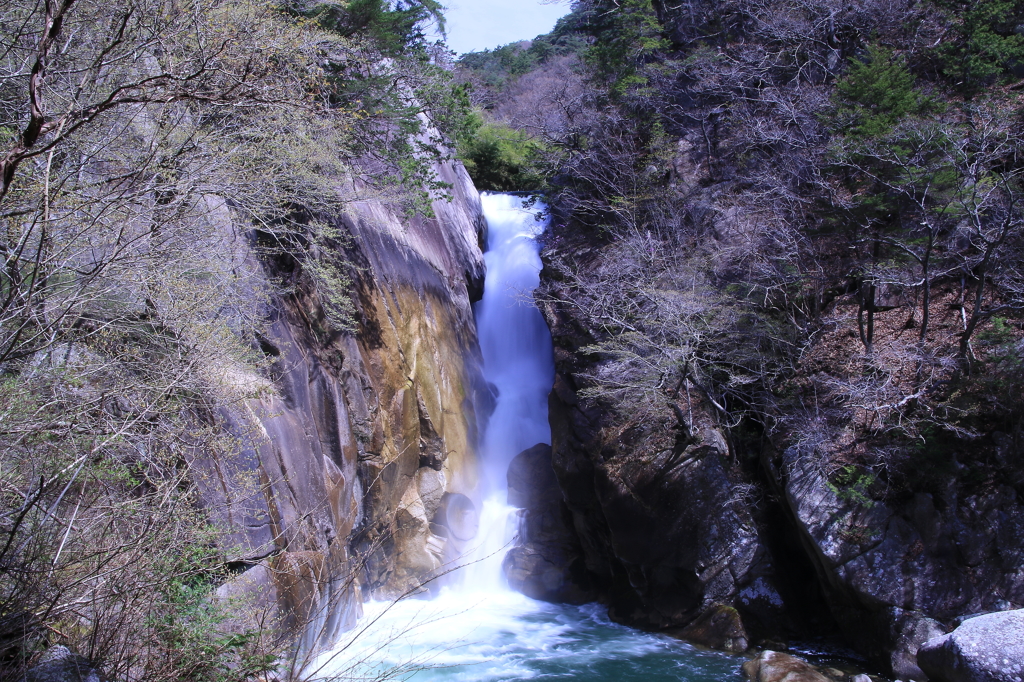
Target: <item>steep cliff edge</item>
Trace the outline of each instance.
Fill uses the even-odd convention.
[[[460,164],[444,164],[439,173],[452,187],[453,201],[434,200],[435,217],[406,219],[380,200],[357,203],[339,221],[352,237],[346,256],[357,263],[357,333],[332,331],[316,293],[299,280],[291,294],[270,301],[272,323],[259,345],[270,361],[271,384],[259,399],[221,410],[220,419],[240,445],[237,456],[227,459],[198,459],[193,466],[203,471],[203,500],[214,519],[232,530],[236,563],[244,572],[221,591],[229,595],[261,591],[261,604],[280,607],[285,625],[302,634],[304,647],[328,642],[359,613],[360,593],[396,595],[415,588],[443,566],[444,540],[431,534],[430,524],[446,493],[471,493],[476,479],[476,413],[482,382],[470,299],[482,286],[483,264],[479,244],[484,228],[477,192]],[[268,272],[268,276],[288,278],[290,272]]]

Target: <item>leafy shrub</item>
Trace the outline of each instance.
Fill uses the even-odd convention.
[[[459,156],[479,189],[494,191],[527,191],[538,190],[543,186],[544,178],[540,168],[540,162],[543,145],[525,133],[504,124],[494,122],[482,123],[459,143]]]

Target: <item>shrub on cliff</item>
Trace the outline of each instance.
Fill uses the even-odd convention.
[[[543,187],[544,177],[539,168],[542,157],[542,143],[531,138],[527,133],[496,122],[481,123],[459,141],[459,156],[479,189],[494,191],[533,191]]]

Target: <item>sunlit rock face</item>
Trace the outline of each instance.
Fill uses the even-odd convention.
[[[261,345],[270,362],[267,385],[260,397],[220,408],[219,419],[237,445],[231,458],[195,455],[206,507],[217,522],[232,530],[232,556],[258,600],[276,613],[307,648],[330,641],[358,615],[361,593],[393,595],[414,589],[442,566],[447,543],[430,530],[445,493],[472,493],[476,485],[477,407],[485,393],[471,303],[482,287],[484,264],[479,246],[484,228],[479,196],[461,165],[444,164],[440,178],[452,185],[453,201],[434,201],[435,218],[407,218],[379,200],[355,204],[338,220],[353,237],[347,256],[356,264],[357,333],[332,332],[316,295],[300,284],[293,294],[270,301],[272,324]]]

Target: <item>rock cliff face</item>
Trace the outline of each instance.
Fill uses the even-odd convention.
[[[353,238],[347,256],[359,266],[356,280],[358,333],[331,332],[316,294],[300,284],[292,295],[271,300],[272,325],[260,343],[270,362],[270,380],[261,398],[220,409],[219,419],[240,446],[229,462],[203,458],[194,464],[203,471],[204,502],[216,520],[233,531],[236,563],[244,572],[221,590],[226,594],[258,594],[258,601],[281,615],[306,648],[329,641],[359,614],[360,590],[393,595],[415,588],[441,568],[446,540],[431,532],[431,524],[446,495],[472,492],[476,477],[476,410],[482,385],[471,300],[482,287],[484,267],[479,245],[485,227],[477,192],[460,164],[441,167],[442,179],[453,185],[454,200],[434,202],[435,219],[406,219],[382,202],[369,201],[354,205],[340,220]]]
[[[507,476],[509,505],[522,509],[517,543],[505,556],[502,566],[511,587],[535,599],[567,603],[584,603],[595,600],[598,595],[591,589],[577,536],[571,529],[572,523],[552,467],[552,448],[545,444],[539,444],[518,454],[510,464]]]
[[[579,397],[574,377],[588,370],[588,359],[576,351],[587,343],[586,333],[557,305],[544,306],[554,336],[557,375],[550,401],[552,433],[552,462],[592,583],[609,603],[611,617],[640,627],[663,630],[706,645],[732,650],[745,650],[754,639],[788,630],[802,619],[796,613],[816,595],[801,582],[805,566],[800,562],[785,561],[786,571],[781,576],[775,554],[786,545],[772,537],[769,516],[758,505],[756,482],[736,458],[722,430],[698,399],[679,409],[690,416],[681,423],[676,413],[663,414],[659,420],[623,426],[623,418],[612,416],[613,407]],[[549,281],[547,295],[558,301],[557,282]]]
[[[748,425],[725,426],[699,395],[681,396],[661,414],[636,421],[613,405],[579,394],[602,360],[587,348],[596,335],[558,301],[570,300],[555,272],[545,271],[544,310],[554,337],[557,375],[551,398],[552,464],[587,571],[586,581],[608,602],[613,618],[720,648],[736,650],[782,638],[832,633],[902,679],[927,679],[915,660],[918,648],[972,614],[1021,608],[1024,603],[1024,501],[1020,436],[995,433],[948,445],[952,453],[922,453],[920,475],[886,483],[869,468],[806,449],[815,438],[833,448],[852,443],[853,417],[836,410],[819,429],[779,427],[768,433]],[[542,554],[547,563],[558,562],[558,553],[527,544],[522,553]],[[884,443],[870,445],[864,458],[884,461]],[[791,423],[791,415],[781,414],[777,423]],[[532,556],[532,564],[546,567],[545,561]]]
[[[1017,608],[1024,604],[1024,576],[1021,572],[1024,548],[1024,507],[1016,490],[1010,485],[993,485],[986,491],[973,490],[956,477],[949,477],[941,494],[919,491],[888,499],[867,489],[860,493],[846,481],[835,482],[797,455],[792,445],[781,454],[765,453],[765,468],[782,496],[803,539],[804,549],[814,564],[835,617],[850,640],[863,652],[889,664],[898,676],[925,679],[915,660],[918,646],[941,634],[966,615]]]

